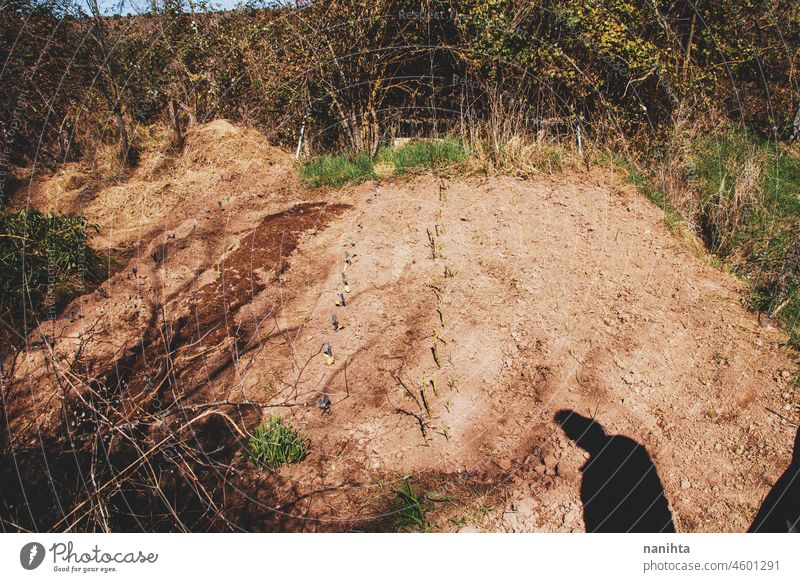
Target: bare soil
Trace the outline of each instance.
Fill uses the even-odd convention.
[[[646,448],[658,470],[678,531],[744,531],[790,457],[799,402],[792,381],[797,367],[782,332],[742,307],[743,284],[687,249],[663,224],[663,213],[608,169],[523,180],[506,177],[416,177],[331,190],[308,190],[297,183],[291,157],[262,143],[255,132],[216,122],[190,133],[186,152],[157,175],[135,175],[122,184],[96,192],[79,208],[102,227],[97,242],[126,251],[127,261],[101,288],[74,301],[59,320],[43,324],[41,333],[56,338],[53,350],[34,350],[18,355],[7,399],[10,432],[22,443],[59,426],[64,387],[52,382],[51,366],[71,366],[78,358],[89,374],[113,374],[130,390],[145,391],[169,374],[172,397],[191,403],[260,401],[260,413],[240,418],[248,427],[279,410],[311,439],[307,460],[273,474],[257,468],[236,485],[235,517],[247,528],[319,531],[389,528],[392,489],[404,475],[413,474],[418,491],[428,493],[428,517],[439,531],[583,531],[579,470],[587,458],[552,419],[564,408],[596,419],[608,433],[628,436]],[[38,183],[28,203],[65,209],[52,189],[65,180],[55,177]],[[336,361],[327,366],[320,346],[329,341]],[[316,406],[323,393],[331,398],[329,413]],[[268,513],[281,519],[261,522],[252,515]],[[334,304],[342,292],[347,306]]]

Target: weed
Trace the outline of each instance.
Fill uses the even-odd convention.
[[[393,511],[395,515],[394,526],[395,531],[401,532],[416,531],[429,531],[429,525],[426,519],[423,503],[424,498],[416,494],[413,488],[412,479],[409,477],[405,477],[401,486],[394,490],[396,497],[394,503]]]
[[[0,213],[0,313],[11,312],[12,316],[31,310],[35,313],[41,313],[46,310],[55,310],[84,289],[86,285],[99,282],[103,277],[103,258],[87,244],[87,232],[98,228],[86,222],[84,218],[41,213],[35,210],[25,210],[15,213]]]
[[[302,461],[308,455],[308,441],[304,435],[294,430],[289,423],[285,422],[279,414],[270,418],[267,424],[260,424],[254,431],[249,442],[249,454],[251,459],[255,464],[270,468],[276,468],[283,465]]]
[[[566,166],[577,166],[577,157],[567,147],[560,143],[519,137],[513,137],[493,146],[478,140],[471,147],[480,164],[486,169],[526,177],[544,174],[555,174],[563,171]]]
[[[467,521],[466,519],[462,517],[459,518],[453,517],[447,519],[454,526],[458,528],[461,528],[467,525]]]
[[[478,513],[484,518],[488,516],[491,512],[495,511],[495,507],[486,505],[481,505],[478,509]]]
[[[468,159],[469,155],[467,151],[459,141],[451,139],[439,140],[421,140],[409,143],[400,147],[381,149],[375,161],[367,154],[363,153],[353,156],[341,154],[329,154],[314,157],[301,165],[300,170],[301,181],[312,187],[335,186],[361,183],[368,180],[401,175],[413,169],[434,169],[462,163]]]

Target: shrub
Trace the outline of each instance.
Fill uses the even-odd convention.
[[[35,210],[25,210],[15,213],[0,213],[0,311],[2,315],[11,314],[12,318],[24,311],[40,314],[47,310],[55,310],[84,289],[86,285],[96,283],[103,279],[103,258],[87,244],[87,230],[98,229],[95,225],[88,224],[83,217],[59,216],[52,214],[43,214]]]
[[[306,437],[292,428],[290,424],[284,421],[280,415],[275,415],[270,418],[267,424],[260,424],[254,431],[249,442],[249,453],[252,460],[255,464],[270,468],[276,468],[286,464],[297,463],[303,460],[308,455],[308,442]]]

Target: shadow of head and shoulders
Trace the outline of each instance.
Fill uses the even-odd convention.
[[[588,452],[589,456],[582,468],[581,498],[584,506],[584,518],[588,532],[675,532],[674,525],[664,489],[654,464],[646,448],[634,440],[624,435],[609,435],[597,421],[570,410],[562,410],[555,414],[555,419],[567,435],[578,446]]]
[[[773,486],[766,496],[759,510],[748,531],[752,533],[800,533],[800,427],[796,431],[792,458],[789,465]]]

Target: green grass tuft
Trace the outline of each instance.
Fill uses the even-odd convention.
[[[381,150],[378,156],[379,161],[394,165],[394,175],[400,175],[415,169],[435,169],[451,165],[459,165],[468,159],[469,154],[460,141],[453,139],[437,139],[435,140],[420,140],[411,142],[396,148],[388,148]]]
[[[0,213],[0,316],[10,315],[12,322],[24,312],[41,315],[48,311],[53,315],[55,310],[88,287],[101,281],[104,277],[102,256],[88,245],[87,239],[91,230],[97,231],[97,227],[86,222],[83,217],[61,216],[53,214],[43,214],[35,210],[24,210],[16,213]]]
[[[249,454],[251,459],[255,464],[269,468],[276,468],[286,464],[297,463],[305,459],[308,453],[308,442],[306,437],[292,428],[290,424],[283,420],[279,414],[270,418],[267,424],[261,424],[254,431],[249,441]]]
[[[414,169],[437,169],[447,166],[460,164],[468,159],[469,154],[460,141],[452,139],[438,139],[436,140],[418,140],[396,148],[384,148],[377,154],[376,161],[391,169],[391,175],[398,176]],[[300,177],[305,184],[313,187],[353,185],[381,177],[377,174],[374,160],[368,154],[359,154],[354,157],[341,154],[316,156],[300,166]]]
[[[308,185],[315,187],[328,186],[340,186],[346,184],[357,184],[368,180],[377,178],[371,157],[366,154],[359,154],[353,157],[341,154],[335,155],[324,155],[313,158],[301,166],[300,173],[302,181]]]
[[[396,497],[393,508],[395,516],[394,525],[394,529],[399,532],[420,531],[422,532],[429,531],[430,527],[426,519],[423,501],[424,499],[415,493],[410,476],[403,479],[402,485],[395,490]]]

